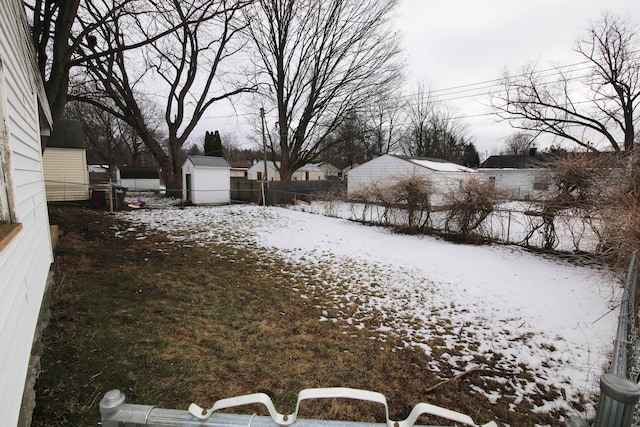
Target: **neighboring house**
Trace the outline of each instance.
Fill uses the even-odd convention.
[[[476,170],[438,159],[428,158],[413,158],[404,156],[385,154],[350,170],[348,176],[347,191],[348,197],[354,197],[360,192],[375,186],[383,187],[394,184],[400,180],[414,175],[425,178],[431,182],[433,194],[442,194],[463,187],[470,177],[483,177]]]
[[[144,166],[122,166],[117,168],[116,172],[118,185],[125,187],[130,191],[159,191],[162,189],[160,177],[160,174],[157,168]]]
[[[299,181],[322,180],[326,178],[325,172],[316,165],[314,164],[307,164],[295,171],[290,179]],[[265,173],[265,161],[257,161],[247,170],[247,179],[249,180],[262,181]],[[267,181],[280,181],[281,178],[279,173],[280,161],[267,161]]]
[[[252,180],[263,181],[265,172],[265,162],[262,160],[256,162],[250,166],[247,172],[247,179]],[[268,181],[280,181],[280,175],[279,170],[280,162],[267,161],[267,168],[266,175]]]
[[[310,181],[325,180],[326,176],[325,172],[315,164],[306,164],[300,168],[295,171],[292,176],[292,180],[306,181]]]
[[[355,162],[354,163],[347,165],[344,167],[343,167],[341,171],[342,175],[341,175],[343,180],[347,178],[348,178],[349,171],[359,166],[360,166],[361,163]]]
[[[248,173],[248,169],[249,169],[251,165],[248,161],[245,160],[241,161],[229,161],[229,163],[231,168],[230,173],[231,178],[247,178]]]
[[[47,201],[67,201],[88,200],[90,195],[89,176],[87,165],[83,126],[80,121],[62,119],[57,121],[52,133],[46,142],[46,147],[43,155],[44,175]]]
[[[89,179],[90,185],[93,186],[102,184],[109,183],[110,174],[109,169],[110,171],[109,165],[88,165]]]
[[[41,307],[48,307],[42,300],[50,286],[49,271],[53,259],[42,162],[42,137],[50,134],[52,122],[44,89],[37,66],[30,32],[22,0],[1,0],[0,5],[0,350],[0,414],[3,426],[29,425],[34,402],[33,388],[37,363],[31,359],[33,342],[41,331],[39,322]]]
[[[183,201],[195,204],[230,204],[230,165],[223,157],[203,156],[188,156],[182,167],[183,189]]]
[[[317,167],[321,169],[325,174],[326,179],[342,179],[343,175],[342,169],[330,162],[322,162],[317,164]]]
[[[489,181],[493,183],[495,190],[504,197],[512,199],[525,200],[536,198],[549,190],[550,176],[547,166],[551,162],[556,160],[555,156],[537,152],[533,147],[528,154],[520,155],[501,155],[491,156],[483,162],[478,171],[486,175]]]

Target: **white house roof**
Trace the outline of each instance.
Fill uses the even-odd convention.
[[[207,156],[198,156],[192,155],[187,158],[195,167],[205,167],[226,168],[230,168],[229,163],[225,159],[221,157]]]
[[[390,154],[392,156],[415,164],[437,172],[460,172],[477,173],[476,170],[459,165],[442,159],[419,157],[411,157],[407,156]]]
[[[407,159],[411,162],[420,166],[422,166],[435,171],[444,172],[477,172],[473,169],[469,168],[456,164],[444,161],[439,161],[435,159]]]
[[[314,172],[312,171],[318,172],[322,172],[322,169],[316,164],[308,163],[299,168],[298,170],[301,171]]]

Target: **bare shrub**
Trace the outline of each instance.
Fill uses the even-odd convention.
[[[496,192],[491,184],[476,177],[471,177],[461,188],[449,191],[444,195],[444,199],[447,211],[445,216],[444,231],[450,237],[454,237],[463,242],[478,242],[482,233],[481,227],[483,223],[494,210],[497,203]]]
[[[602,220],[612,214],[611,210],[616,203],[613,196],[622,181],[620,157],[609,153],[576,153],[555,161],[549,167],[549,191],[544,193],[536,200],[532,202],[530,210],[526,212],[531,218],[529,229],[523,240],[524,246],[530,246],[531,239],[538,234],[542,239],[541,247],[546,250],[555,250],[561,240],[558,234],[558,226],[562,227],[564,233],[571,238],[572,250],[579,253],[587,228],[600,240],[605,238]],[[600,241],[597,246],[603,246]]]
[[[365,221],[366,212],[371,211],[374,207],[379,209],[377,216],[378,223],[388,226],[393,226],[408,232],[422,232],[428,227],[431,209],[432,185],[427,178],[418,174],[411,174],[391,178],[388,183],[375,182],[362,187],[350,196],[354,202],[363,204],[362,220]]]
[[[337,208],[340,202],[344,201],[346,198],[345,189],[340,187],[333,187],[322,194],[322,200],[324,201],[324,205],[325,215],[328,216],[333,217],[337,216]]]
[[[402,209],[406,214],[406,222],[403,224],[398,224],[406,227],[409,232],[424,231],[428,224],[430,218],[433,189],[432,183],[426,177],[416,174],[399,177],[386,189],[387,196],[391,206]]]
[[[606,191],[603,196],[598,218],[600,243],[598,249],[599,255],[614,266],[626,267],[633,252],[640,248],[640,155],[636,150],[619,158],[614,164],[616,168],[611,168],[609,179],[606,183]]]

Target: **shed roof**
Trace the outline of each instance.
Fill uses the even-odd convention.
[[[299,171],[310,172],[323,172],[321,168],[316,164],[310,163],[304,165],[298,169]]]
[[[394,157],[402,159],[437,172],[464,172],[475,173],[475,170],[461,165],[456,164],[446,160],[434,158],[420,157],[414,157],[398,155],[393,155]]]
[[[236,161],[228,161],[229,165],[230,163],[231,168],[240,169],[248,169],[251,165],[248,161],[244,160],[240,160]]]
[[[198,156],[192,155],[187,158],[195,167],[223,168],[230,168],[229,163],[225,159],[221,157],[207,156]]]
[[[65,148],[85,148],[84,133],[83,126],[81,122],[77,120],[61,119],[56,122],[51,135],[47,138],[46,147]]]

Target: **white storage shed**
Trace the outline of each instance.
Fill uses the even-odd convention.
[[[0,411],[3,426],[30,425],[33,404],[34,366],[31,362],[32,344],[39,331],[39,317],[45,291],[50,284],[49,269],[53,258],[42,163],[42,137],[49,135],[52,122],[44,89],[36,63],[24,6],[21,0],[1,0],[0,5],[0,127],[0,228],[0,350]]]
[[[183,201],[187,203],[217,205],[230,203],[230,165],[224,158],[209,156],[188,156],[182,167],[183,189]]]
[[[83,128],[81,122],[76,120],[61,119],[56,122],[55,127],[51,135],[47,140],[43,158],[46,195],[48,201],[68,201],[89,200],[90,187]]]
[[[383,187],[391,185],[401,179],[414,175],[423,177],[431,181],[433,194],[441,194],[463,187],[468,180],[473,177],[484,179],[484,175],[479,173],[475,170],[463,166],[439,159],[427,158],[414,158],[405,156],[385,154],[350,170],[348,176],[347,189],[348,197],[353,197],[359,193],[375,185]]]

